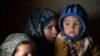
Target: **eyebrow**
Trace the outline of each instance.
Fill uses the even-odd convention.
[[[82,22],[78,19],[74,22],[78,22],[80,23]]]
[[[64,20],[63,21],[63,22],[66,21],[70,22],[69,21],[71,20],[66,19]],[[78,18],[75,22],[81,22]]]
[[[70,21],[66,19],[64,20],[63,21],[63,22],[68,21],[68,22]]]

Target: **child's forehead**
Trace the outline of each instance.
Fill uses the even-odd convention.
[[[22,44],[18,46],[28,46],[29,47],[33,45],[31,44]]]
[[[33,49],[35,47],[33,45],[29,44],[22,44],[18,46],[18,49],[28,49],[26,48],[30,49]]]
[[[66,16],[64,19],[64,21],[75,21],[80,22],[80,18],[76,16]]]

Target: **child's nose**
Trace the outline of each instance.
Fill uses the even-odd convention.
[[[74,27],[76,26],[72,25],[71,24],[70,29],[74,30],[76,28]]]

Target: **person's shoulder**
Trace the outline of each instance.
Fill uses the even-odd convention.
[[[93,41],[93,37],[90,35],[88,35],[84,38],[88,40],[89,40],[90,43],[94,42]]]
[[[68,37],[66,36],[61,32],[59,33],[58,34],[56,40],[64,42],[68,42],[68,39],[65,39]]]
[[[57,39],[64,39],[65,38],[64,34],[60,32],[59,34],[58,32]]]
[[[92,48],[93,44],[93,40],[91,35],[88,35],[86,36],[80,41],[83,42],[86,47]]]
[[[59,44],[63,44],[69,42],[65,39],[65,35],[64,34],[60,32],[57,36],[56,40],[55,41],[56,45],[58,43]]]

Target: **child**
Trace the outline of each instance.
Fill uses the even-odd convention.
[[[68,7],[64,9],[62,13],[58,22],[58,27],[59,27],[61,31],[58,35],[55,42],[55,56],[92,56],[93,52],[92,51],[92,41],[91,37],[87,34],[87,16],[86,12],[82,6],[78,4],[72,4],[74,5],[69,5]]]
[[[20,55],[25,56],[31,55],[29,56],[35,56],[36,55],[35,51],[36,53],[36,50],[34,42],[31,42],[30,37],[29,38],[26,34],[22,33],[14,33],[10,35],[6,38],[6,39],[2,44],[0,47],[0,56],[22,56]]]
[[[36,48],[34,44],[30,41],[21,41],[21,42],[17,44],[19,45],[17,45],[13,54],[13,56],[36,56]]]

